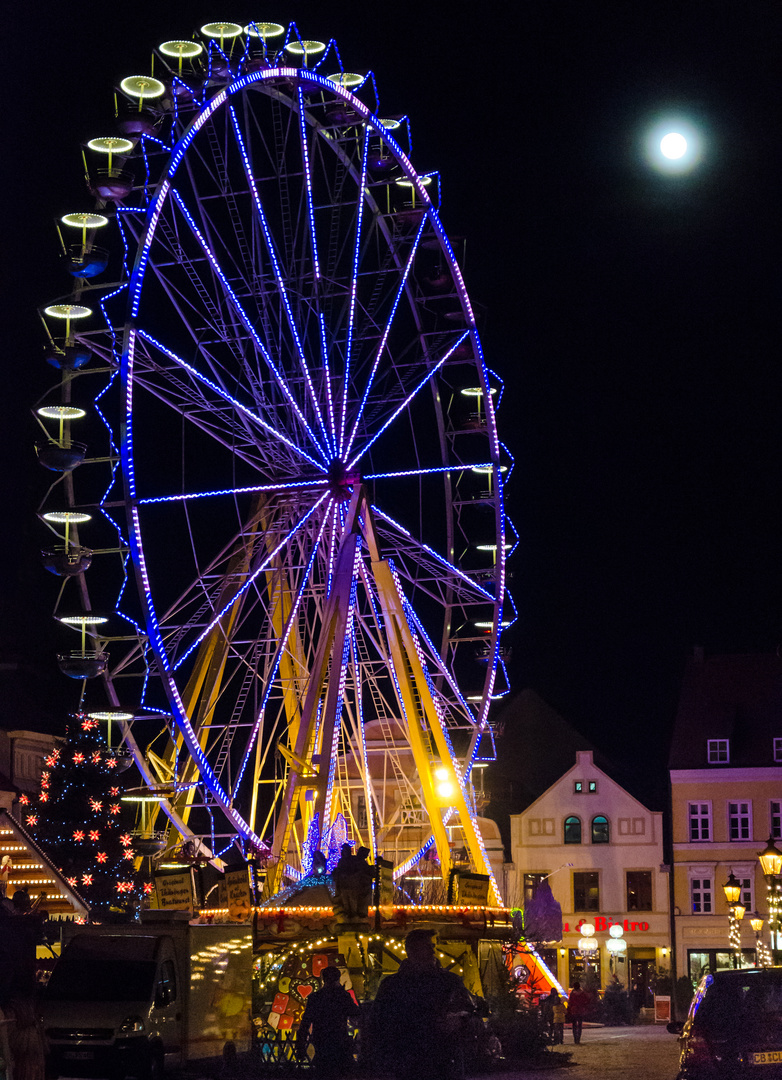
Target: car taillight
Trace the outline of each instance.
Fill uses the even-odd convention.
[[[691,1035],[686,1044],[686,1056],[695,1063],[704,1063],[712,1061],[712,1051],[709,1043],[704,1037],[697,1035]]]

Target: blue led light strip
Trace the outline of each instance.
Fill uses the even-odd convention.
[[[185,500],[201,499],[216,496],[235,495],[260,492],[275,492],[295,489],[320,488],[328,481],[319,481],[314,479],[312,480],[280,484],[260,485],[239,488],[215,490],[193,493],[143,498],[137,500],[138,505],[147,504],[177,502]]]
[[[309,455],[284,434],[278,431],[255,413],[229,394],[224,389],[204,375],[145,331],[139,329],[138,334],[145,341],[153,346],[203,384],[207,386],[223,400],[230,404],[241,412],[271,435],[278,439],[301,456],[321,472],[326,472],[324,465]]]
[[[483,462],[485,463],[467,464],[458,464],[445,466],[406,470],[393,472],[370,474],[364,474],[361,479],[368,480],[425,475],[443,473],[461,472],[478,468],[483,469],[493,467],[493,462]]]
[[[369,128],[365,126],[363,144],[361,177],[358,195],[357,215],[350,294],[345,361],[339,443],[339,451],[342,456],[344,449],[347,407],[354,328],[362,226],[366,187],[366,176],[367,172]]]
[[[376,372],[382,357],[396,312],[407,282],[427,220],[426,216],[423,216],[406,263],[405,267],[376,355],[352,429],[345,452],[345,457],[349,456]]]
[[[317,448],[324,460],[328,461],[328,454],[324,451],[296,401],[281,371],[277,368],[235,293],[231,287],[225,275],[177,190],[172,187],[171,192],[173,198],[186,220],[192,232],[212,266],[226,293],[230,298],[241,321],[252,338],[264,359],[274,374],[279,386],[312,439],[313,444]]]
[[[432,367],[428,370],[426,375],[415,387],[406,398],[348,465],[348,469],[352,469],[360,459],[398,416],[416,396],[425,385],[429,382],[439,369],[443,366],[465,338],[469,336],[470,331],[465,331],[443,357]]]
[[[302,527],[329,495],[327,491],[321,497],[270,553],[267,557],[256,569],[234,595],[223,607],[173,666],[173,670],[177,670],[186,659],[217,624],[229,609],[247,590],[260,574],[266,570],[274,558]]]
[[[330,441],[317,398],[301,340],[296,324],[273,241],[260,198],[248,155],[233,105],[229,105],[229,110],[236,140],[243,162],[244,169],[273,266],[279,292],[285,309],[289,327],[293,336],[300,363],[320,427],[327,446]],[[322,451],[311,430],[308,426],[313,439]],[[328,460],[328,454],[324,454],[324,459]]]
[[[325,322],[325,316],[322,312],[318,315],[320,331],[322,361],[326,388],[329,421],[329,429],[331,433],[331,443],[333,455],[337,457],[335,418],[329,359],[329,354]]]
[[[297,89],[297,95],[302,152],[307,200],[308,214],[312,246],[312,252],[315,281],[320,281],[320,270],[315,225],[311,171],[307,135],[303,90],[300,84]]]
[[[266,676],[266,687],[258,711],[257,717],[240,766],[234,786],[233,793],[236,797],[253,748],[265,714],[265,709],[272,690],[282,654],[285,649],[305,591],[308,586],[312,569],[330,513],[331,508],[327,507],[308,563],[303,575],[287,620],[279,639],[271,668]]]
[[[374,504],[371,508],[375,515],[395,528],[448,569],[452,573],[456,575],[494,604],[496,600],[495,596],[431,547],[417,539],[410,531]]]

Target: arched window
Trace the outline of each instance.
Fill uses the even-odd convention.
[[[576,816],[570,816],[565,819],[564,826],[564,844],[581,844],[582,840],[581,829],[581,820]]]
[[[592,844],[605,844],[609,843],[609,824],[608,819],[604,816],[597,816],[592,819],[591,834],[591,840]]]

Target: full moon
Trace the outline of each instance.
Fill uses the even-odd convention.
[[[674,160],[682,158],[687,150],[687,141],[683,135],[679,133],[672,132],[665,135],[660,142],[660,150],[664,157],[670,160]]]

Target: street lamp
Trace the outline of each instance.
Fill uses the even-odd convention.
[[[610,954],[610,970],[614,974],[614,963],[617,958],[627,950],[627,944],[623,937],[623,927],[619,924],[614,924],[609,929],[610,936],[606,946]]]
[[[588,969],[590,959],[599,950],[599,943],[595,936],[595,928],[593,924],[587,923],[582,923],[580,929],[583,936],[578,940],[578,948],[586,966]]]
[[[752,928],[755,933],[756,941],[756,955],[758,966],[764,967],[772,965],[771,955],[761,938],[761,933],[764,923],[763,917],[756,912],[750,915],[749,921]]]
[[[740,967],[742,958],[741,947],[741,936],[740,923],[745,913],[746,909],[744,905],[740,903],[741,891],[741,885],[731,869],[729,877],[723,886],[725,897],[729,907],[729,943],[734,955],[734,968]]]
[[[774,838],[770,836],[766,848],[758,856],[767,886],[767,896],[769,913],[768,918],[772,955],[772,959],[776,960],[776,953],[779,948],[780,910],[782,906],[782,884],[779,877],[782,867],[782,854],[774,843]]]

